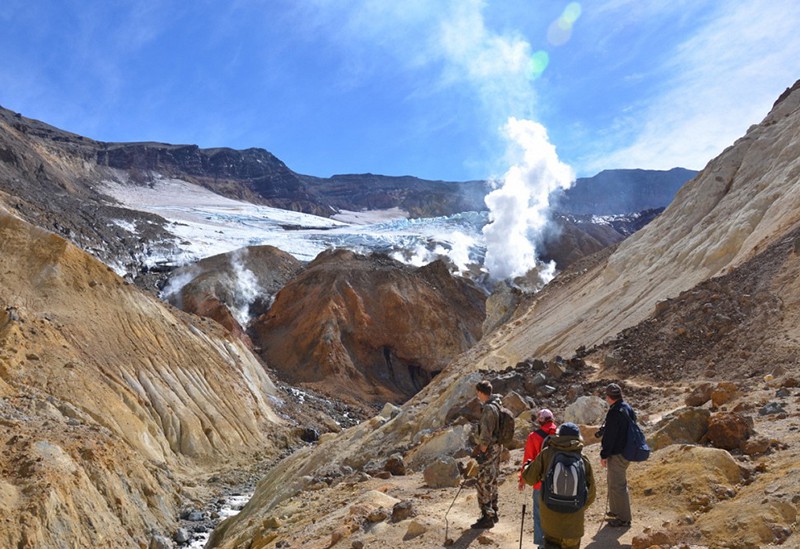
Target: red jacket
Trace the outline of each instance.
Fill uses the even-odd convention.
[[[541,451],[544,438],[537,431],[540,429],[549,435],[555,435],[557,428],[556,424],[552,421],[549,421],[543,425],[542,425],[536,430],[530,433],[526,442],[522,463],[522,467],[519,474],[520,482],[522,482],[522,471],[526,463],[535,459]],[[536,490],[541,489],[541,482],[539,482],[532,487]]]

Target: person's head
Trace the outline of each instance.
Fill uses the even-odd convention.
[[[609,383],[606,387],[605,391],[605,395],[608,402],[612,404],[617,401],[622,399],[622,392],[621,388],[618,384],[614,383]]]
[[[487,380],[482,380],[476,384],[476,393],[477,397],[481,402],[485,402],[491,397],[493,390],[491,383]]]
[[[557,436],[572,436],[576,437],[581,438],[581,434],[578,426],[571,422],[566,422],[561,425],[556,431]]]
[[[537,418],[537,422],[541,425],[545,425],[546,423],[554,421],[554,416],[552,412],[548,409],[541,409],[538,413]]]

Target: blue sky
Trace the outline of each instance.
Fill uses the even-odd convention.
[[[365,172],[453,180],[477,179],[503,174],[508,167],[508,141],[502,130],[510,116],[543,124],[561,160],[582,177],[607,168],[700,168],[765,116],[778,95],[800,77],[800,3],[795,0],[621,0],[574,2],[555,0],[261,0],[197,1],[147,0],[4,0],[0,7],[0,105],[73,132],[103,141],[153,141],[197,144],[203,147],[266,148],[298,172],[318,176]]]

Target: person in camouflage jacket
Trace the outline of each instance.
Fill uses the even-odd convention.
[[[472,453],[479,465],[477,480],[477,497],[481,512],[481,517],[470,527],[474,529],[483,529],[492,528],[498,520],[498,475],[502,450],[501,446],[497,441],[497,435],[499,428],[499,416],[498,407],[491,405],[501,399],[498,395],[494,395],[491,382],[484,380],[476,384],[476,395],[482,406],[482,412],[477,437],[477,443]]]

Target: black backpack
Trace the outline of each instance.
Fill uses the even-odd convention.
[[[582,510],[588,498],[588,488],[585,467],[582,455],[576,452],[555,451],[549,467],[542,483],[542,501],[547,508],[553,511],[563,513],[572,513]]]
[[[649,458],[651,450],[647,442],[644,434],[634,418],[625,409],[624,414],[628,420],[627,431],[627,436],[626,443],[622,452],[622,456],[627,460],[633,462],[638,462],[645,461]]]
[[[498,428],[495,434],[496,443],[497,442],[507,448],[510,448],[512,444],[515,431],[515,419],[513,414],[509,409],[505,407],[498,401],[489,402],[498,410]]]

